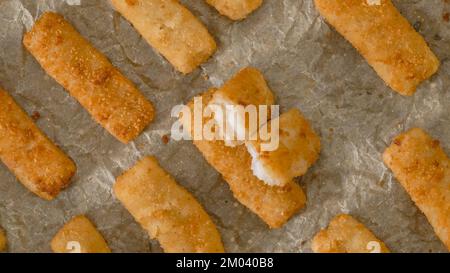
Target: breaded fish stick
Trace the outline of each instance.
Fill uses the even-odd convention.
[[[293,178],[304,175],[311,166],[318,160],[321,147],[320,139],[311,127],[309,123],[298,109],[293,109],[279,116],[279,144],[277,149],[272,151],[266,151],[262,150],[264,142],[260,139],[246,142],[247,149],[252,156],[252,170],[257,177],[272,186],[284,186],[292,181]],[[271,124],[270,121],[264,126],[268,132],[271,130]]]
[[[207,60],[216,50],[216,43],[204,25],[186,8],[176,0],[111,0],[114,8],[132,24],[148,43],[167,59],[177,70],[185,74],[190,73]]]
[[[158,240],[165,252],[172,253],[218,253],[224,251],[220,235],[215,225],[207,213],[195,198],[185,189],[175,182],[173,178],[162,169],[154,157],[146,157],[118,178],[114,187],[115,195],[148,233],[151,238]]]
[[[233,20],[240,20],[245,19],[248,15],[261,6],[263,0],[206,0],[208,4],[216,8],[221,14],[226,16]]]
[[[224,179],[229,185],[234,195],[237,200],[256,214],[272,228],[278,228],[285,224],[293,215],[305,206],[306,202],[306,197],[303,191],[299,185],[292,181],[284,187],[272,187],[257,178],[253,173],[251,167],[252,159],[245,146],[227,147],[223,141],[216,141],[196,140],[194,143],[204,156],[207,161],[211,165],[222,175]],[[210,101],[215,90],[212,90],[202,95],[202,100],[205,107]],[[191,101],[188,105],[193,109],[195,104]],[[206,118],[203,123],[206,124],[208,120]]]
[[[47,12],[38,20],[32,30],[26,34],[23,41],[25,46],[34,56],[45,70],[88,110],[95,120],[122,142],[127,143],[137,137],[154,118],[154,110],[152,105],[136,88],[132,82],[127,79],[111,64],[107,58],[98,51],[86,40],[61,16],[55,13]]]
[[[7,242],[6,237],[4,230],[0,227],[0,252],[5,251],[7,246]]]
[[[31,191],[44,199],[51,200],[55,198],[61,190],[68,186],[72,177],[76,171],[76,167],[73,161],[48,139],[38,128],[30,117],[16,103],[11,96],[7,94],[4,90],[0,89],[0,158],[3,162],[15,175],[21,183]]]
[[[339,215],[332,220],[329,225],[328,228],[321,231],[314,237],[312,244],[312,248],[315,253],[389,253],[389,250],[382,241],[376,238],[370,230],[369,230],[362,224],[349,215]]]
[[[89,219],[82,215],[74,218],[62,227],[51,242],[51,247],[54,253],[111,253],[111,251],[104,239]]]
[[[270,108],[269,107],[275,103],[275,98],[272,92],[268,86],[264,77],[260,71],[251,67],[247,67],[238,72],[236,75],[215,92],[209,104],[222,107],[223,111],[227,115],[224,117],[215,116],[217,123],[225,126],[230,127],[231,132],[234,132],[236,136],[240,135],[244,136],[248,136],[254,132],[249,127],[249,120],[244,111],[241,113],[235,113],[232,111],[227,111],[226,108],[228,105],[235,106],[241,106],[246,107],[250,105],[255,106],[258,111],[260,106],[267,106],[270,113]],[[236,140],[228,140],[226,137],[225,141],[226,145],[233,147],[239,145],[244,144],[244,141]],[[223,126],[218,128],[220,129],[222,135],[231,138],[233,138]],[[221,122],[221,118],[225,119],[224,123]],[[258,128],[253,129],[256,131]]]
[[[438,236],[450,251],[450,160],[440,145],[439,141],[433,139],[425,132],[421,129],[415,128],[407,132],[396,137],[392,144],[385,152],[383,156],[384,162],[393,172],[395,176],[411,197],[415,203],[428,219]]]
[[[390,0],[381,0],[379,5],[367,0],[315,0],[316,7],[325,19],[355,47],[365,58],[383,80],[393,89],[403,95],[409,96],[414,94],[419,84],[433,75],[439,68],[439,61],[422,37],[397,10]]]
[[[251,104],[256,105],[271,105],[275,103],[275,98],[272,91],[271,91],[266,82],[262,73],[257,68],[247,67],[238,72],[233,77],[214,93],[212,103],[223,104],[242,105],[246,106]]]

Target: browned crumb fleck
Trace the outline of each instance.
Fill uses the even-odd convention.
[[[443,19],[445,22],[449,22],[450,20],[450,13],[446,12],[448,13],[444,13],[443,15]]]
[[[170,142],[170,138],[169,135],[164,135],[163,137],[162,135],[162,140],[164,144],[168,144]]]
[[[40,119],[41,116],[39,112],[38,111],[34,111],[31,116],[31,117],[35,122]]]

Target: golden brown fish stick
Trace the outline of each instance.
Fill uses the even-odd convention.
[[[375,237],[371,231],[369,230],[362,224],[349,215],[339,215],[332,220],[329,225],[328,228],[321,231],[314,237],[312,244],[313,251],[317,253],[388,253],[390,252],[383,242]]]
[[[219,232],[207,213],[194,197],[185,189],[176,183],[173,178],[162,169],[154,157],[146,157],[118,178],[114,187],[114,191],[117,197],[127,209],[148,233],[150,237],[158,240],[165,252],[174,253],[209,253],[224,252],[224,250]]]
[[[6,237],[4,230],[0,227],[0,252],[5,251],[7,246],[7,242]]]
[[[76,167],[72,160],[67,156],[44,135],[38,128],[33,121],[16,103],[11,96],[7,94],[4,90],[0,89],[0,158],[3,162],[15,175],[21,183],[31,191],[41,197],[48,200],[55,198],[62,189],[69,185],[70,181],[76,170]]]
[[[433,139],[425,132],[421,129],[415,128],[407,132],[396,137],[392,144],[385,152],[383,157],[385,163],[393,172],[395,176],[409,194],[415,203],[428,219],[438,236],[450,251],[450,160],[440,145],[439,141]]]
[[[278,228],[285,224],[295,213],[305,206],[306,202],[306,197],[303,191],[299,185],[292,181],[284,187],[272,187],[257,178],[253,173],[251,168],[252,160],[251,156],[244,145],[233,147],[227,147],[223,141],[211,141],[202,140],[193,142],[202,153],[207,161],[211,165],[222,175],[224,179],[229,185],[236,199],[256,214],[272,228]],[[210,101],[215,90],[212,90],[202,95],[202,101],[205,107]],[[194,106],[193,101],[189,105],[193,110]],[[206,118],[203,123],[206,124],[208,120]]]
[[[185,74],[190,73],[209,58],[216,50],[216,43],[204,25],[186,8],[176,0],[111,0],[114,7],[120,13],[132,24],[148,43],[167,59],[177,70]]]
[[[111,251],[104,239],[89,219],[82,215],[74,218],[60,229],[51,242],[51,247],[54,253],[110,253]]]
[[[385,82],[393,89],[403,95],[413,95],[420,83],[433,75],[439,69],[439,61],[422,37],[397,10],[390,0],[380,0],[380,5],[366,0],[315,0],[316,7],[325,19],[357,49]]]
[[[152,105],[136,88],[132,82],[127,79],[111,64],[107,58],[98,51],[86,40],[61,16],[55,13],[47,12],[38,20],[32,30],[24,36],[24,45],[34,56],[45,70],[88,110],[95,120],[122,142],[127,143],[137,137],[154,118],[154,110]]]
[[[208,4],[215,7],[221,14],[226,16],[233,20],[241,20],[247,17],[252,12],[260,7],[263,1],[264,0],[206,0]]]

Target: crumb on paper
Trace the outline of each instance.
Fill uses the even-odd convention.
[[[164,144],[168,144],[170,141],[170,136],[169,135],[166,135],[162,136],[162,141]]]
[[[35,122],[40,119],[41,116],[39,112],[38,111],[34,111],[31,116],[31,117]]]

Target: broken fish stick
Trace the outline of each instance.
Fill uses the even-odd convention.
[[[32,119],[28,116],[9,94],[0,88],[0,158],[5,165],[11,170],[22,184],[31,191],[41,197],[47,200],[52,200],[58,195],[60,191],[68,186],[72,177],[76,171],[76,167],[73,161],[44,135],[34,123]]]
[[[391,88],[403,95],[409,96],[414,94],[418,85],[425,80],[431,77],[438,70],[440,63],[423,38],[399,12],[390,0],[373,1],[361,0],[315,0],[316,7],[323,17],[359,51],[378,74]]]
[[[193,140],[195,145],[203,155],[209,164],[215,168],[229,185],[231,190],[238,201],[260,217],[266,223],[272,228],[279,228],[285,224],[292,216],[305,206],[306,202],[306,197],[303,191],[299,185],[292,181],[283,187],[272,187],[257,178],[253,173],[251,167],[252,159],[245,146],[229,147],[225,145],[224,141]],[[203,108],[209,103],[215,90],[212,90],[202,95]],[[192,100],[188,105],[192,110],[194,107],[194,103]],[[204,118],[204,125],[208,122],[208,118]]]
[[[214,39],[203,24],[186,8],[176,0],[111,0],[113,6],[122,16],[130,22],[149,44],[168,60],[177,70],[185,74],[189,73],[196,69],[199,65],[207,61],[216,50],[216,43]]]
[[[339,215],[332,220],[329,225],[328,228],[321,231],[315,236],[312,242],[312,248],[315,253],[389,253],[389,250],[382,241],[375,237],[375,235],[362,224],[349,215]]]
[[[395,176],[404,188],[409,194],[414,202],[425,215],[432,226],[436,234],[447,247],[450,251],[450,160],[440,145],[439,141],[434,139],[421,129],[415,128],[395,138],[391,146],[386,149],[383,156],[385,164],[391,169]]]
[[[75,217],[63,226],[51,241],[51,247],[54,253],[111,253],[111,251],[103,237],[89,219],[82,215]]]
[[[6,235],[4,231],[0,226],[0,252],[5,251],[7,246],[7,244]]]
[[[304,175],[311,166],[318,160],[321,147],[320,139],[311,127],[309,123],[298,109],[293,109],[288,112],[283,114],[278,118],[279,122],[279,131],[278,148],[269,151],[262,148],[268,144],[260,139],[253,141],[247,141],[246,145],[249,152],[252,156],[252,169],[255,176],[271,186],[284,186],[292,181],[293,178]],[[272,130],[271,125],[269,121],[262,130],[267,132]],[[276,145],[274,142],[269,145]]]
[[[126,208],[148,233],[151,238],[158,240],[165,252],[172,253],[222,253],[224,249],[220,235],[215,225],[207,213],[195,198],[162,169],[154,157],[145,157],[132,168],[116,179],[114,190],[116,196]]]
[[[244,19],[251,13],[257,9],[263,4],[263,0],[206,0],[208,4],[216,8],[219,12],[219,13],[228,17],[233,20],[240,20]]]
[[[238,72],[236,75],[215,92],[209,105],[216,105],[221,107],[226,116],[216,115],[214,116],[219,126],[220,134],[224,137],[226,145],[232,147],[243,144],[245,139],[249,139],[247,137],[259,128],[255,127],[253,131],[249,126],[249,117],[244,110],[241,112],[227,109],[227,106],[241,106],[245,107],[252,106],[256,107],[257,111],[254,111],[259,115],[259,106],[265,106],[269,107],[275,103],[275,98],[272,92],[268,86],[261,72],[255,68],[247,67]],[[268,120],[263,120],[264,123]],[[235,138],[242,138],[240,140]],[[269,114],[270,108],[267,113]]]
[[[70,95],[77,99],[92,116],[100,124],[114,136],[124,143],[128,143],[138,136],[149,124],[154,119],[154,110],[152,104],[141,94],[139,90],[112,65],[107,58],[96,49],[86,40],[61,16],[51,12],[47,12],[36,22],[32,30],[26,34],[23,41],[25,46],[47,72],[51,76],[60,84],[69,91]]]

